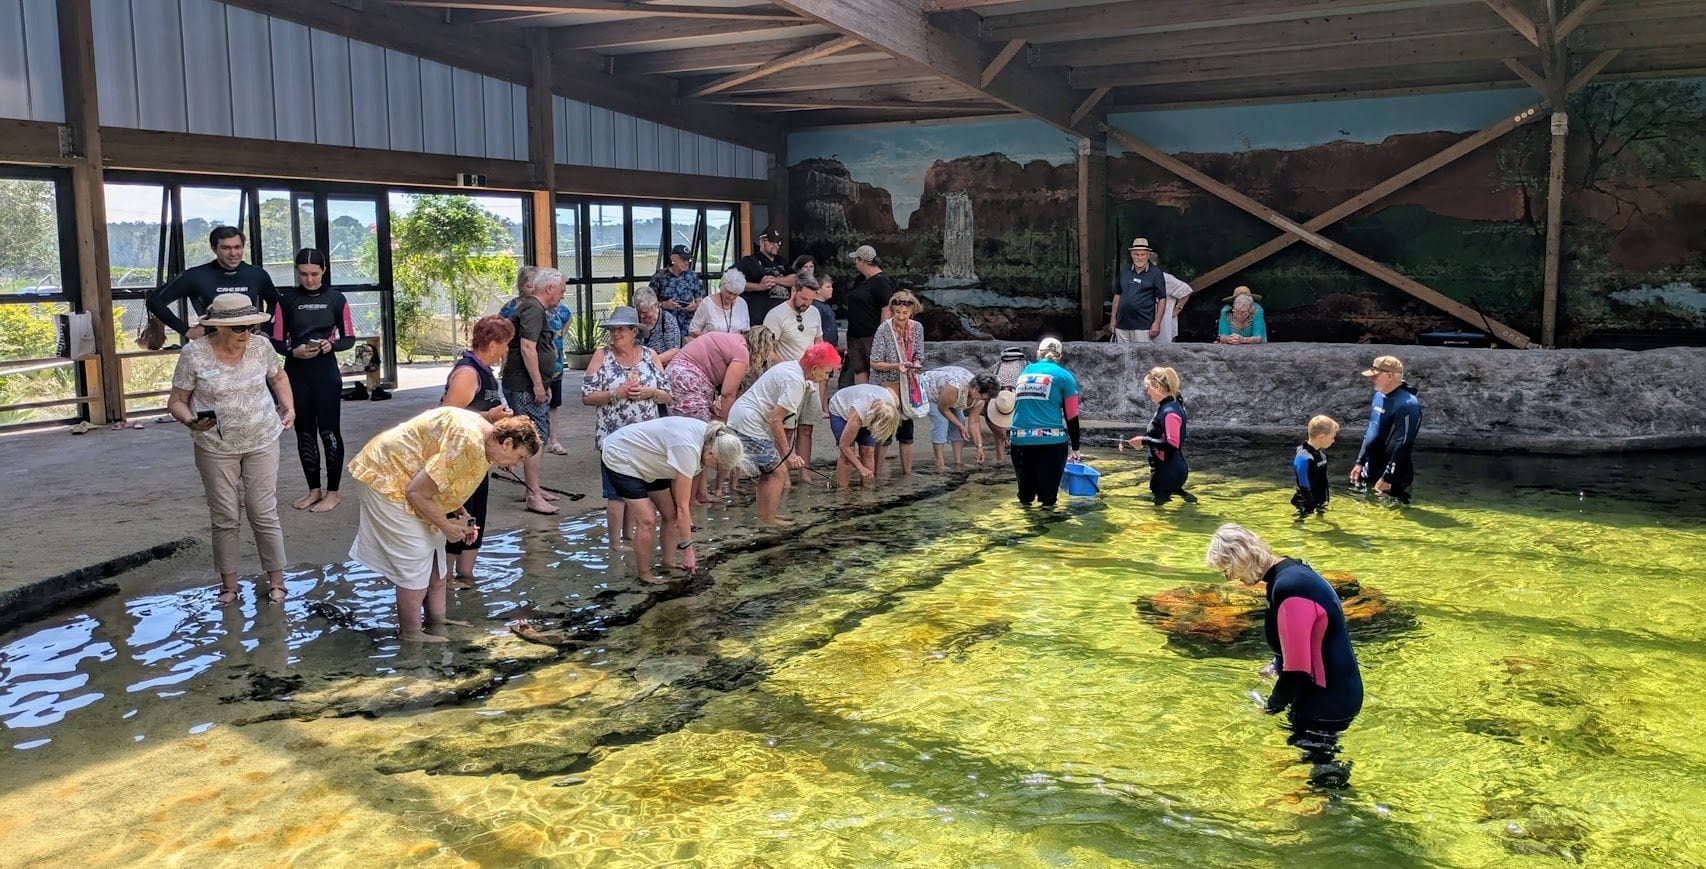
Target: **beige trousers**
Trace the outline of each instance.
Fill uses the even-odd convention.
[[[264,571],[282,570],[286,564],[282,530],[278,514],[277,479],[279,464],[278,445],[276,441],[258,450],[236,455],[213,454],[196,446],[195,463],[202,478],[211,519],[212,539],[216,569],[221,574],[237,574],[238,560],[240,511],[246,508]]]

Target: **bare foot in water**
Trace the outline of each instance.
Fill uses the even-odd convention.
[[[768,520],[761,520],[760,525],[766,527],[789,527],[796,524],[796,520],[790,516],[780,516],[780,515]]]
[[[342,502],[339,493],[335,491],[329,491],[325,496],[315,503],[309,508],[310,512],[317,513],[321,513],[328,512],[336,508]]]
[[[451,578],[450,583],[450,587],[458,589],[473,589],[477,587],[473,577],[459,575]]]
[[[666,579],[661,579],[653,575],[642,575],[638,577],[643,583],[654,585],[668,585],[671,581]]]
[[[301,498],[293,502],[293,507],[299,510],[308,509],[320,501],[322,497],[322,493],[318,490],[313,490]]]
[[[398,637],[404,641],[411,642],[434,643],[445,643],[449,642],[448,638],[428,633],[424,631],[413,631],[411,632],[401,632]]]
[[[548,501],[550,500],[540,497],[529,497],[526,502],[526,509],[530,512],[546,515],[554,515],[559,512],[559,508]]]
[[[222,589],[216,598],[216,604],[221,607],[229,605],[237,601],[237,593],[236,589]]]

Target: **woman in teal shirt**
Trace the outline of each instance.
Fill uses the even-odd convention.
[[[1224,301],[1230,303],[1222,307],[1219,322],[1217,343],[1230,344],[1262,344],[1268,342],[1268,338],[1262,306],[1256,303],[1261,297],[1253,292],[1246,286],[1239,286]]]

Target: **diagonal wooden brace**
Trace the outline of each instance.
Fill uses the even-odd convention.
[[[1501,137],[1508,132],[1541,117],[1542,104],[1535,104],[1504,118],[1484,129],[1460,140],[1449,147],[1307,221],[1302,227],[1317,232],[1359,211],[1375,202]],[[1193,289],[1201,291],[1289,247],[1302,239],[1295,235],[1285,234],[1192,280]]]
[[[1195,184],[1215,196],[1273,225],[1330,255],[1467,323],[1479,326],[1485,324],[1499,340],[1518,348],[1528,348],[1532,342],[1526,335],[1444,295],[1357,252],[1328,239],[1169,155],[1120,130],[1102,125],[1105,130],[1126,149]]]

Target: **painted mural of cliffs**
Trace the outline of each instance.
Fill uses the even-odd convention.
[[[903,229],[894,221],[889,191],[853,180],[841,162],[827,158],[806,159],[790,167],[791,214],[808,216],[793,226],[792,250],[815,255],[838,273],[850,271],[842,258],[861,243],[876,246],[890,275],[915,282],[927,301],[924,321],[933,339],[999,338],[1032,340],[1041,329],[1077,335],[1076,164],[1056,166],[1042,159],[1021,164],[998,152],[934,162],[925,172],[921,197]],[[966,193],[973,217],[972,258],[976,272],[976,282],[944,279],[944,228],[950,194]]]
[[[923,189],[904,226],[896,220],[890,191],[854,179],[842,162],[826,158],[805,159],[791,167],[793,251],[814,253],[845,273],[844,253],[865,242],[877,246],[891,274],[919,282],[935,310],[926,314],[931,336],[1031,339],[1046,328],[1077,337],[1076,161],[1039,159],[1021,163],[992,150],[921,166]],[[1706,339],[1706,79],[1592,85],[1572,99],[1569,113],[1573,129],[1567,166],[1559,342],[1563,345],[1699,343]],[[1548,132],[1543,122],[1529,124],[1324,231],[1324,235],[1539,338]],[[1273,340],[1408,343],[1427,330],[1464,328],[1464,323],[1300,243],[1213,287],[1185,307],[1181,340],[1212,340],[1222,297],[1241,282],[1262,295]],[[1274,238],[1274,228],[1137,157],[1117,155],[1108,166],[1110,270],[1133,235],[1150,237],[1167,269],[1188,281]],[[1303,148],[1176,154],[1180,159],[1300,222],[1443,150],[1466,133],[1420,132],[1391,135],[1378,142],[1330,141]],[[944,277],[944,234],[951,203],[969,201],[972,286]],[[1141,115],[1114,121],[1140,135]],[[999,149],[1002,135],[970,140]],[[912,133],[896,129],[898,145]]]

